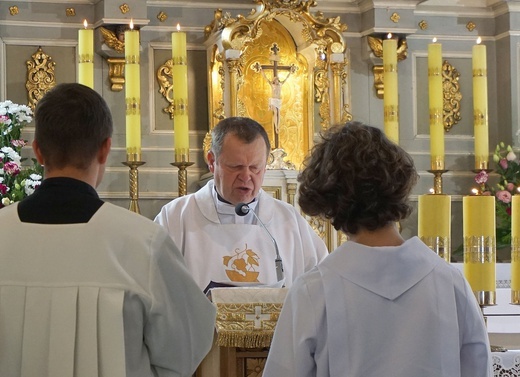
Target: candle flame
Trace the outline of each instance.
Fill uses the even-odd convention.
[[[435,36],[432,41],[434,43],[438,42],[437,41],[437,39]]]
[[[391,39],[392,37],[392,33],[388,33],[387,38],[387,39]]]
[[[83,23],[85,29],[87,29],[88,24],[86,18]]]
[[[134,26],[133,19],[131,19],[130,24],[130,29],[133,30]]]
[[[430,194],[434,194],[434,192],[435,192],[433,188],[430,188],[429,190]]]
[[[470,191],[475,195],[477,195],[479,193],[478,189],[474,188]]]
[[[180,24],[178,23],[176,27],[178,32],[179,30],[180,32]]]
[[[481,44],[482,41],[481,37],[478,37],[476,43],[477,44]]]

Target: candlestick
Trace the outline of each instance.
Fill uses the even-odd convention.
[[[520,195],[513,195],[512,199],[511,226],[511,304],[520,305]]]
[[[188,108],[188,95],[187,64],[186,34],[180,31],[180,25],[177,25],[177,32],[172,32],[172,59],[173,63],[172,68],[174,115],[173,121],[174,123],[174,136],[175,162],[189,161],[189,131]]]
[[[451,196],[442,194],[430,194],[428,195],[420,195],[418,203],[418,237],[438,255],[449,263],[451,259]]]
[[[84,29],[78,30],[78,83],[85,85],[93,89],[94,85],[94,58],[93,35],[93,30],[87,28],[88,24],[86,20],[84,20]]]
[[[474,126],[475,150],[475,169],[488,169],[489,150],[488,119],[488,111],[487,74],[487,65],[486,46],[480,44],[481,38],[479,37],[476,45],[473,46],[472,57],[473,82]]]
[[[384,96],[383,100],[384,104],[384,128],[386,136],[395,143],[399,144],[399,119],[398,96],[398,82],[397,59],[397,40],[391,38],[391,34],[389,34],[388,39],[383,40],[383,66],[384,72],[383,76],[384,84]]]
[[[443,93],[442,70],[442,47],[440,43],[437,43],[435,38],[432,43],[428,45],[428,71],[429,93],[430,132],[431,170],[443,170],[445,163],[444,131],[443,114]]]
[[[129,191],[130,201],[129,210],[139,214],[140,210],[138,202],[139,194],[138,171],[138,167],[146,163],[140,160],[140,156],[136,155],[129,155],[126,162],[122,163],[130,168],[129,173]]]
[[[125,31],[125,86],[126,108],[126,144],[127,154],[141,154],[141,124],[140,101],[140,63],[139,40],[139,31],[133,29],[133,23],[131,20],[130,29]]]
[[[186,168],[194,164],[193,162],[183,161],[177,161],[170,164],[174,166],[175,166],[179,169],[178,172],[178,193],[179,197],[187,194],[187,172]]]
[[[464,273],[478,301],[479,305],[484,306],[495,305],[496,275],[496,246],[495,223],[495,198],[491,196],[476,195],[463,197],[463,225],[464,247]]]

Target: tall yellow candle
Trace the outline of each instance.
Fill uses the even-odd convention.
[[[126,142],[127,158],[133,160],[140,160],[141,150],[141,123],[140,100],[140,65],[139,36],[139,31],[133,29],[133,22],[130,23],[130,30],[125,30],[125,87],[126,109]]]
[[[189,132],[188,109],[188,92],[186,34],[180,31],[180,26],[177,24],[177,32],[172,33],[172,59],[173,63],[172,70],[174,111],[174,136],[175,158],[175,162],[189,161]]]
[[[430,194],[428,195],[420,195],[418,199],[418,237],[435,252],[449,263],[451,258],[451,196],[442,194]]]
[[[80,29],[78,32],[78,83],[85,85],[91,88],[94,88],[94,57],[93,34],[93,30],[88,28],[87,20],[84,20],[84,29]]]
[[[476,195],[463,197],[463,226],[464,248],[464,274],[481,305],[489,305],[494,304],[495,299],[496,281],[496,246],[495,223],[495,198],[491,196]]]
[[[515,195],[512,197],[511,220],[511,238],[512,236],[511,245],[511,304],[520,304],[520,195]]]
[[[488,164],[489,155],[488,106],[487,75],[487,67],[486,46],[480,44],[481,40],[479,36],[476,45],[473,46],[472,55],[473,89],[474,136],[475,142],[475,169],[488,169]]]
[[[430,137],[431,170],[444,170],[445,166],[444,128],[443,119],[443,93],[442,70],[442,45],[434,39],[433,43],[428,45],[428,72],[429,94]]]
[[[391,38],[391,34],[389,34],[389,38],[383,41],[383,66],[384,74],[383,78],[384,84],[384,130],[387,137],[394,142],[398,144],[399,142],[399,118],[398,95],[398,81],[397,58],[397,40]]]

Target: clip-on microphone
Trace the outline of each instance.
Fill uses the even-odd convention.
[[[278,281],[281,281],[284,277],[284,272],[282,260],[280,256],[278,248],[277,243],[265,225],[260,219],[255,212],[251,210],[251,209],[246,203],[240,203],[235,206],[235,213],[239,216],[244,216],[251,212],[263,228],[267,233],[271,239],[275,247],[276,255],[275,263],[276,269],[276,273]]]

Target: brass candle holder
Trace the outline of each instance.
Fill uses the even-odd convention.
[[[440,169],[437,169],[433,170],[427,170],[428,172],[433,174],[434,176],[433,194],[442,194],[443,192],[442,174],[448,171],[449,170]]]
[[[189,156],[186,154],[183,154],[176,156],[176,161],[170,164],[178,168],[178,193],[179,197],[187,194],[187,168],[195,163],[189,161]]]
[[[138,177],[138,167],[144,165],[145,161],[141,161],[141,153],[127,153],[127,160],[121,164],[130,167],[129,174],[129,191],[130,201],[129,210],[136,213],[140,214],[140,211],[138,203],[139,192]]]

